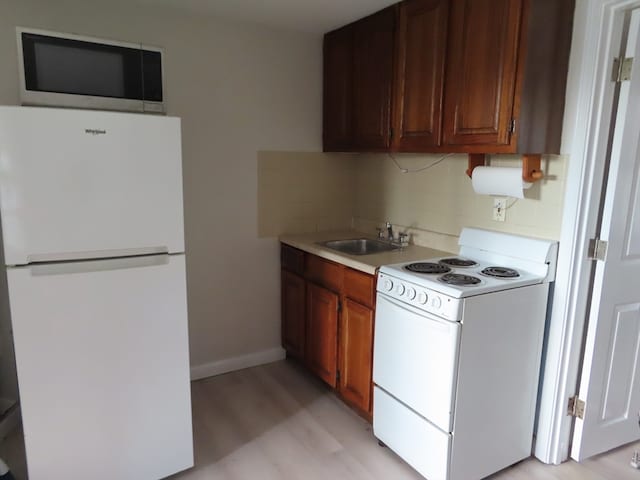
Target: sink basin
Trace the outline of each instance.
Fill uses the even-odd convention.
[[[364,255],[377,253],[396,250],[401,248],[386,242],[364,238],[355,239],[335,240],[323,242],[319,242],[319,244],[328,248],[344,253],[352,255]]]

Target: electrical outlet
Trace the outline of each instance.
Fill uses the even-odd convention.
[[[494,198],[493,215],[493,221],[504,222],[506,219],[506,198]]]

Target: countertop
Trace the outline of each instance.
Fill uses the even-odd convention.
[[[353,230],[342,230],[344,231],[322,232],[294,235],[283,235],[279,237],[280,242],[326,259],[375,276],[377,268],[384,265],[416,261],[439,257],[456,255],[454,253],[413,245],[408,246],[398,250],[365,255],[351,255],[333,250],[318,244],[320,242],[335,240],[362,238],[376,238]]]

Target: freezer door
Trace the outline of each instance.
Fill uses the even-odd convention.
[[[42,480],[69,478],[100,480],[156,480],[193,466],[193,458],[184,255],[160,255],[134,258],[8,268],[9,292],[29,479]]]
[[[5,263],[10,266],[42,261],[123,256],[127,254],[184,251],[180,126],[180,119],[150,115],[21,107],[0,107],[0,212],[4,242]]]

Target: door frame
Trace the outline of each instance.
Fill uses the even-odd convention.
[[[640,0],[577,0],[576,5],[563,130],[562,152],[569,155],[556,280],[552,297],[553,307],[549,325],[534,455],[545,463],[558,464],[568,459],[573,429],[573,418],[567,415],[568,398],[578,393],[580,373],[583,359],[583,342],[586,332],[588,307],[591,287],[590,283],[593,261],[587,260],[588,243],[597,233],[597,222],[605,177],[605,162],[615,96],[616,84],[611,81],[612,61],[619,54],[625,11],[640,6]]]

